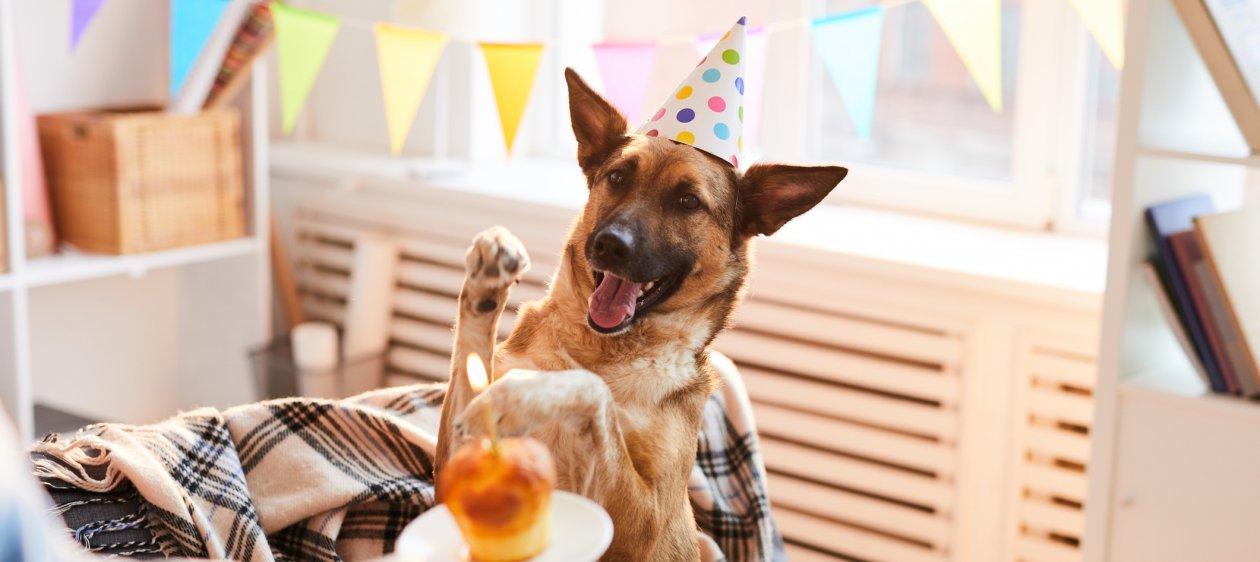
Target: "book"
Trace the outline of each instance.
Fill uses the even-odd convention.
[[[1164,280],[1157,261],[1152,260],[1144,264],[1143,275],[1155,296],[1158,305],[1171,331],[1186,355],[1190,363],[1204,383],[1210,386],[1210,380],[1196,351],[1169,296],[1169,288]]]
[[[1211,388],[1214,392],[1223,393],[1229,390],[1222,372],[1210,348],[1200,317],[1194,305],[1185,282],[1186,277],[1180,268],[1170,245],[1169,238],[1174,233],[1193,230],[1193,217],[1213,213],[1214,209],[1210,197],[1200,194],[1162,203],[1149,207],[1145,213],[1146,223],[1154,241],[1159,259],[1165,270],[1171,291],[1171,299],[1176,306],[1179,315],[1209,378]]]
[[[1201,217],[1195,221],[1195,226],[1214,280],[1223,296],[1230,321],[1240,336],[1243,357],[1249,362],[1252,373],[1260,373],[1260,310],[1260,263],[1257,259],[1257,250],[1260,246],[1260,207],[1252,207],[1236,211]]]
[[[1223,298],[1216,286],[1211,269],[1202,252],[1198,237],[1194,230],[1176,233],[1169,238],[1181,270],[1186,277],[1186,284],[1197,309],[1200,313],[1211,350],[1222,371],[1230,390],[1248,396],[1256,395],[1260,389],[1246,359],[1239,355],[1240,340],[1232,324]]]
[[[1255,95],[1260,89],[1260,51],[1254,47],[1260,39],[1260,4],[1254,0],[1172,0],[1187,31],[1234,119],[1240,132],[1253,153],[1260,153],[1260,102]]]
[[[240,25],[221,63],[204,105],[205,109],[217,107],[226,104],[248,80],[253,63],[266,52],[274,37],[272,16],[268,4],[260,3],[252,6],[249,12]]]
[[[204,105],[224,57],[240,24],[249,12],[255,0],[230,0],[214,30],[206,41],[180,89],[168,105],[167,110],[172,113],[189,114],[198,112]]]

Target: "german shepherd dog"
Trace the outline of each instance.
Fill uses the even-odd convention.
[[[571,69],[566,70],[572,126],[578,142],[578,161],[590,190],[587,203],[573,225],[546,299],[522,305],[512,334],[496,348],[496,328],[511,286],[530,265],[522,243],[499,226],[478,234],[466,256],[466,278],[461,291],[450,382],[441,417],[436,464],[439,473],[456,446],[488,431],[476,407],[483,398],[493,400],[501,435],[530,435],[546,444],[554,456],[560,489],[584,495],[602,505],[610,514],[616,531],[605,560],[698,561],[697,533],[686,486],[694,462],[703,408],[717,377],[708,362],[708,346],[726,326],[741,296],[750,265],[750,239],[770,234],[823,199],[847,174],[846,168],[757,164],[742,173],[725,161],[693,147],[662,138],[629,134],[626,119]],[[466,358],[471,352],[486,358],[494,382],[476,397],[466,377]]]

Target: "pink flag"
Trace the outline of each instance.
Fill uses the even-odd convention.
[[[13,46],[16,41],[10,33],[7,53],[8,61],[14,67],[14,104],[17,135],[18,155],[20,162],[20,176],[27,238],[26,243],[28,257],[38,257],[51,253],[55,245],[55,236],[49,199],[35,116],[30,107],[23,65]]]
[[[743,82],[747,89],[743,92],[746,117],[743,127],[743,136],[745,140],[745,147],[759,145],[759,134],[761,118],[761,112],[766,84],[765,73],[767,48],[769,35],[764,27],[748,29],[747,36],[748,59],[745,65],[745,76]],[[701,54],[707,53],[723,37],[719,34],[699,36],[696,41],[697,51]]]
[[[623,43],[615,42],[598,44],[592,46],[605,87],[604,95],[627,117],[629,123],[636,126],[641,123],[646,94],[655,64],[657,45],[653,43]]]

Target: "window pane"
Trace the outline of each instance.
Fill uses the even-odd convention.
[[[1113,68],[1092,38],[1088,41],[1087,66],[1088,77],[1086,97],[1084,137],[1082,144],[1080,190],[1077,213],[1080,218],[1088,220],[1106,220],[1110,213],[1110,200],[1117,127],[1117,110],[1120,77],[1118,71]]]
[[[995,113],[988,105],[957,54],[927,8],[918,2],[891,6],[886,13],[877,96],[871,140],[865,142],[858,137],[830,77],[821,69],[816,78],[824,82],[821,106],[821,136],[817,155],[820,159],[870,163],[910,170],[1003,180],[1011,178],[1012,135],[1018,53],[1019,1],[1007,0],[1003,3],[1003,110]],[[827,0],[828,13],[839,13],[871,4],[849,0]]]

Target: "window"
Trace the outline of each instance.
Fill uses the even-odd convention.
[[[1077,207],[1070,211],[1084,221],[1106,221],[1110,215],[1110,200],[1117,129],[1117,109],[1119,94],[1119,74],[1105,58],[1097,45],[1090,43],[1087,49],[1087,89],[1085,93],[1084,133],[1081,145],[1082,161],[1080,168],[1081,175],[1076,200]]]
[[[838,192],[836,200],[1029,228],[1101,231],[1108,216],[1119,74],[1104,57],[1067,1],[1004,0],[1002,4],[1003,110],[992,111],[928,8],[917,2],[889,6],[886,12],[872,139],[860,140],[820,60],[815,62],[810,77],[814,91],[808,155],[818,162],[842,162],[854,168],[847,191]],[[871,6],[870,0],[827,0],[814,17]]]
[[[1004,111],[992,111],[927,7],[915,2],[886,10],[874,128],[869,143],[858,138],[831,80],[823,79],[822,129],[816,157],[828,160],[841,159],[924,172],[1003,180],[1011,179],[1011,161],[1018,51],[1019,2],[1007,0],[1003,8],[1003,85]],[[854,1],[832,0],[827,5],[833,11],[853,9]]]

